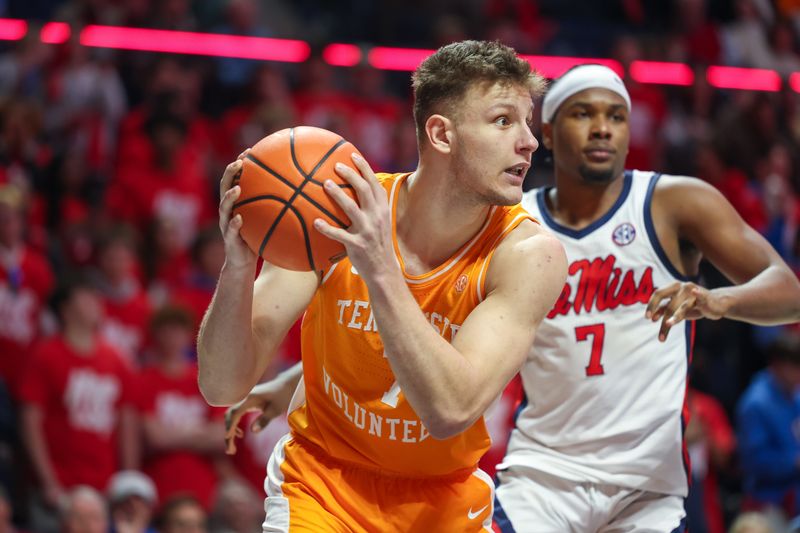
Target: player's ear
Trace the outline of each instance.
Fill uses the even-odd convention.
[[[548,150],[552,150],[552,123],[542,123],[542,143]]]
[[[453,129],[453,124],[451,120],[439,114],[433,114],[425,121],[425,132],[427,140],[435,150],[443,154],[450,154],[451,148]]]

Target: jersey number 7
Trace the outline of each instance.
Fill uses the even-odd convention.
[[[595,376],[604,374],[604,369],[601,363],[604,341],[605,329],[603,323],[584,326],[575,327],[575,334],[577,342],[586,341],[590,335],[592,338],[592,347],[588,365],[586,367],[586,376]]]

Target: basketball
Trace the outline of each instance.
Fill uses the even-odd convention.
[[[241,214],[243,225],[240,231],[241,236],[253,251],[272,264],[286,269],[298,271],[323,271],[347,254],[343,245],[322,235],[313,228],[313,221],[319,217],[335,227],[346,228],[350,225],[349,219],[338,205],[323,189],[324,180],[331,179],[356,200],[354,190],[334,170],[336,162],[340,162],[356,170],[350,155],[357,151],[355,147],[336,133],[316,127],[300,126],[278,131],[266,137],[253,146],[243,163],[242,171],[238,181],[242,193],[234,206],[234,214]]]

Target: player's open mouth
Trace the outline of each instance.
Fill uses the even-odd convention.
[[[529,164],[523,164],[525,163],[506,168],[505,172],[509,174],[515,175],[518,177],[524,177],[528,170],[530,166]]]

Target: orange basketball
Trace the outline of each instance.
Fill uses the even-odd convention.
[[[337,161],[355,169],[350,155],[357,149],[338,134],[316,127],[300,126],[275,132],[259,141],[246,156],[238,183],[242,192],[234,207],[234,214],[242,214],[243,224],[240,234],[254,252],[276,266],[297,271],[324,271],[332,263],[344,257],[346,253],[343,245],[322,235],[313,228],[313,221],[319,217],[335,227],[348,228],[350,221],[343,211],[323,189],[325,179],[331,179],[355,200],[354,190],[333,170]]]

